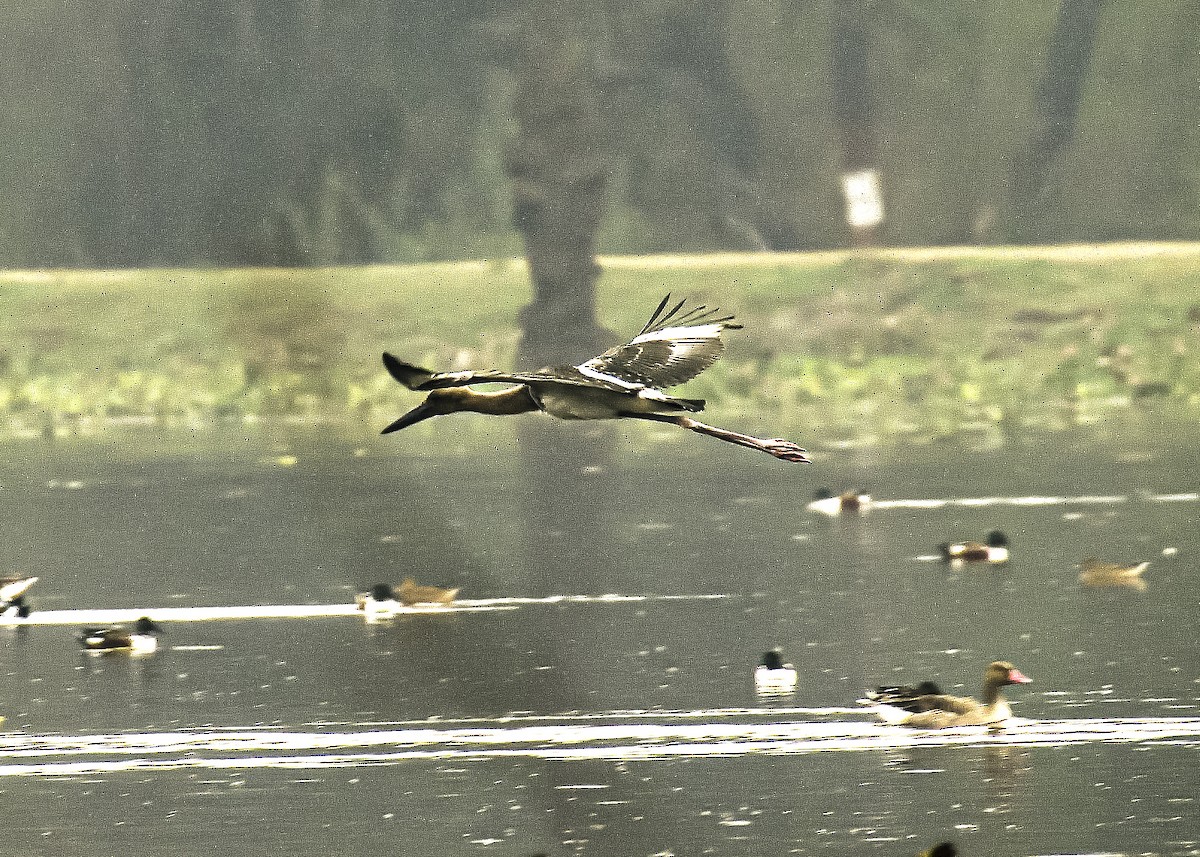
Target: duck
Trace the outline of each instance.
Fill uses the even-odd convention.
[[[103,627],[85,628],[79,638],[83,650],[91,652],[126,652],[137,655],[154,653],[158,648],[158,635],[163,629],[149,617],[143,616],[136,621],[132,629],[118,625]]]
[[[13,576],[0,577],[0,617],[11,618],[27,618],[32,611],[30,606],[24,597],[26,592],[40,579],[36,576],[17,577]]]
[[[867,510],[873,501],[869,494],[853,491],[847,491],[836,495],[828,488],[821,488],[815,492],[814,499],[806,505],[806,509],[831,516],[836,516],[844,512],[853,513]]]
[[[783,695],[793,693],[798,683],[798,672],[791,663],[784,663],[781,649],[775,648],[764,653],[761,658],[755,670],[754,677],[756,692],[761,695]]]
[[[359,593],[356,597],[356,605],[358,609],[364,611],[365,618],[369,621],[391,618],[404,608],[396,597],[394,588],[388,584],[379,583],[372,586],[367,592]]]
[[[982,700],[940,693],[925,693],[920,691],[937,689],[936,685],[923,683],[914,687],[881,687],[867,693],[863,703],[873,706],[878,717],[886,723],[917,728],[942,728],[985,725],[994,728],[1001,728],[1011,716],[1011,708],[1002,693],[1002,687],[1018,684],[1026,684],[1032,681],[1009,661],[994,661],[985,669],[982,692]]]
[[[726,442],[760,451],[787,462],[811,463],[805,449],[783,438],[765,439],[706,424],[687,415],[704,410],[705,400],[670,396],[664,390],[694,378],[717,361],[724,348],[721,335],[725,330],[740,329],[733,316],[702,306],[684,310],[685,300],[671,306],[671,295],[667,293],[640,332],[628,342],[578,365],[545,367],[532,372],[489,370],[434,372],[406,362],[386,352],[382,356],[384,367],[393,379],[410,390],[428,393],[426,400],[385,427],[380,434],[391,434],[433,417],[463,412],[502,416],[540,411],[562,420],[635,419],[673,425]],[[490,383],[515,385],[495,393],[471,390],[469,385]]]
[[[1083,560],[1080,565],[1079,581],[1086,585],[1096,587],[1126,587],[1141,590],[1146,589],[1146,583],[1140,575],[1149,567],[1149,560],[1126,565],[1100,561],[1092,556]]]
[[[958,852],[957,848],[953,842],[946,841],[939,843],[919,853],[918,857],[957,857]]]
[[[936,696],[942,694],[942,691],[937,683],[927,680],[914,685],[881,686],[872,691],[868,695],[872,693],[879,697],[913,699],[921,697]]]
[[[956,543],[942,543],[939,547],[939,552],[943,560],[954,565],[961,565],[968,562],[985,562],[995,564],[1006,563],[1009,559],[1009,542],[1007,537],[1001,530],[991,530],[983,543],[971,541]]]
[[[382,583],[375,585],[369,590],[356,596],[356,606],[365,612],[368,618],[387,618],[401,612],[404,608],[421,604],[450,605],[458,595],[460,588],[444,588],[417,584],[413,578],[407,576],[398,586]]]
[[[448,588],[441,588],[434,586],[417,584],[413,578],[407,576],[395,590],[395,595],[405,606],[412,606],[418,604],[432,604],[449,605],[454,601],[460,591],[460,587]]]

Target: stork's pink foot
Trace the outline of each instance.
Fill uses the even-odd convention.
[[[790,441],[780,438],[775,438],[762,441],[761,448],[773,456],[783,460],[798,463],[813,463],[807,455],[805,449]]]

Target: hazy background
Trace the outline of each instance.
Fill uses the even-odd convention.
[[[578,4],[476,0],[294,0],[103,0],[93,3],[29,0],[0,11],[0,80],[4,130],[0,137],[0,267],[370,263],[521,254],[511,217],[515,102],[530,68],[565,61],[568,111],[586,112],[606,195],[599,245],[601,252],[825,248],[849,244],[838,183],[843,170],[878,168],[888,217],[872,240],[888,244],[987,243],[1196,238],[1200,232],[1197,81],[1200,5],[1169,0],[985,3],[647,0]]]

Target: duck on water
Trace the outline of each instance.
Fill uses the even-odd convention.
[[[1147,586],[1141,575],[1149,566],[1149,560],[1128,564],[1101,561],[1091,556],[1083,560],[1080,566],[1079,581],[1085,585],[1093,587],[1123,587],[1144,591]]]
[[[1009,559],[1009,540],[1001,530],[993,530],[988,533],[984,542],[969,541],[954,543],[944,543],[938,546],[942,560],[956,567],[969,562],[983,562],[995,564],[1006,563]]]
[[[793,664],[784,662],[782,651],[776,648],[764,653],[755,669],[754,678],[756,693],[762,696],[790,695],[796,689],[798,681],[798,673]]]
[[[136,655],[150,654],[156,651],[158,646],[158,635],[162,630],[160,626],[148,617],[143,616],[130,628],[118,625],[102,627],[85,628],[78,640],[85,651],[98,653],[113,652],[125,652]]]
[[[815,492],[814,499],[805,506],[807,510],[831,516],[836,516],[843,513],[852,513],[868,511],[873,501],[870,495],[857,491],[846,491],[836,495],[828,488],[821,488]]]
[[[407,577],[397,586],[386,584],[376,584],[369,590],[356,596],[356,606],[365,613],[368,619],[389,618],[401,612],[402,608],[425,604],[440,606],[446,606],[452,604],[460,591],[459,587],[447,588],[418,584],[412,577]]]
[[[916,686],[881,687],[867,693],[862,702],[873,707],[878,717],[886,723],[917,728],[942,728],[984,725],[995,728],[1002,727],[1011,716],[1011,707],[1001,692],[1004,687],[1016,684],[1026,684],[1033,681],[1008,661],[994,661],[985,669],[981,700],[941,693],[937,685],[931,682],[924,682]]]
[[[642,330],[630,341],[576,366],[548,367],[530,372],[490,370],[435,372],[404,362],[385,351],[382,361],[393,378],[410,390],[430,392],[423,403],[383,428],[383,435],[398,431],[435,416],[459,412],[504,415],[541,411],[563,420],[634,419],[666,423],[766,453],[788,462],[810,462],[803,447],[782,438],[764,439],[708,425],[684,414],[703,410],[705,400],[674,397],[662,391],[692,379],[713,364],[723,351],[722,331],[742,327],[729,316],[718,316],[718,310],[701,306],[684,311],[685,300],[668,309],[670,294],[664,297]],[[498,392],[482,392],[470,389],[469,384],[502,383],[517,385]]]
[[[40,579],[35,576],[7,576],[0,578],[0,617],[27,618],[32,611],[30,606],[25,597],[28,590]]]

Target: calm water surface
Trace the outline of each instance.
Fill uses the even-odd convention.
[[[427,455],[433,434],[356,442],[225,437],[149,452],[140,440],[5,447],[0,458],[0,510],[7,529],[5,571],[38,574],[33,617],[61,610],[346,603],[369,584],[403,578],[461,588],[473,610],[367,624],[357,617],[171,622],[153,658],[87,657],[76,651],[74,625],[0,627],[0,793],[7,821],[0,854],[237,853],[243,854],[756,855],[828,853],[911,854],[940,839],[954,839],[965,854],[1200,853],[1194,769],[1200,760],[1200,663],[1196,460],[1187,445],[1105,444],[1063,439],[983,453],[950,449],[826,452],[809,468],[693,441],[634,458],[627,434],[592,438],[570,427],[524,438],[523,453]],[[1008,657],[1036,681],[1009,694],[1023,723],[998,736],[915,733],[876,725],[854,705],[863,687],[931,677],[974,694],[986,662]],[[1013,541],[1008,566],[955,570],[928,560],[937,543],[1001,528]],[[1076,564],[1089,555],[1120,561],[1151,559],[1146,590],[1082,588]],[[760,652],[779,644],[802,673],[793,698],[759,700],[748,678]],[[884,505],[862,516],[831,519],[803,509],[818,486],[866,489]]]

